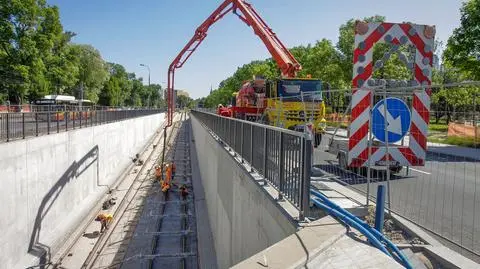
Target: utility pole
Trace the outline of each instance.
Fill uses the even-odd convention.
[[[144,64],[140,64],[140,66],[145,67],[148,69],[148,85],[150,91],[150,67],[148,65]],[[149,91],[148,99],[147,102],[149,108],[150,106],[150,98],[151,94]]]
[[[140,64],[140,66],[145,67],[148,69],[148,86],[150,86],[150,67],[148,65],[144,64]]]
[[[79,109],[81,112],[82,108],[82,104],[84,97],[83,81],[81,81],[80,84],[80,96]]]

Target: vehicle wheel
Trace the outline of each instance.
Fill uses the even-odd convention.
[[[391,172],[391,173],[395,174],[399,173],[402,169],[402,166],[392,166],[394,167],[389,167],[389,168]]]
[[[315,134],[315,136],[314,147],[317,148],[321,143],[322,138],[322,134]]]

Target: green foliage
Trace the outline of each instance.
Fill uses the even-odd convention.
[[[455,29],[452,36],[448,40],[447,46],[444,55],[444,61],[456,67],[472,80],[480,80],[480,27],[479,29],[480,21],[480,0],[470,0],[463,3],[460,11],[461,13],[461,24],[459,28]]]
[[[440,124],[430,123],[429,125],[429,129],[430,131],[443,132],[447,132],[448,130],[448,125],[446,124]]]
[[[176,100],[177,104],[178,107],[182,108],[186,107],[189,108],[193,108],[194,106],[194,100],[189,97],[183,95],[179,95]]]
[[[464,137],[450,136],[448,137],[442,138],[432,137],[428,137],[428,141],[431,142],[441,143],[445,144],[462,146],[465,147],[480,148],[480,141],[478,138],[470,137]]]
[[[26,103],[49,94],[65,94],[90,100],[101,105],[160,106],[165,105],[160,93],[161,89],[159,85],[144,86],[141,79],[135,78],[135,74],[128,74],[124,67],[118,64],[106,63],[102,58],[99,51],[90,45],[74,44],[70,41],[75,33],[64,31],[59,18],[59,7],[47,5],[46,0],[7,0],[0,3],[0,104],[9,101],[13,104]]]
[[[64,36],[63,29],[60,23],[58,8],[49,6],[43,0],[14,0],[10,1],[2,1],[0,8],[0,75],[1,79],[0,86],[0,91],[7,95],[9,99],[15,102],[21,103],[25,97],[34,98],[47,92],[51,89],[52,82],[50,78],[57,70],[52,70],[49,75],[50,64],[56,61],[59,54],[64,48]]]
[[[354,27],[356,19],[349,19],[346,23],[341,25],[339,29],[339,39],[337,43],[337,48],[340,52],[342,56],[343,78],[344,81],[351,81],[352,77],[352,69],[354,45]],[[385,21],[385,17],[377,15],[373,16],[364,18],[363,21],[370,22],[381,22]],[[379,53],[378,45],[374,50],[374,59]],[[384,50],[383,46],[380,47]]]
[[[99,100],[99,96],[105,81],[108,79],[108,75],[107,66],[103,60],[98,50],[89,45],[72,45],[75,52],[78,57],[79,73],[78,80],[79,78],[79,84],[77,97],[81,98],[81,92],[83,88],[83,95],[84,99],[89,99],[95,103]]]

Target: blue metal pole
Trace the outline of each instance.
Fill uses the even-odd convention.
[[[378,232],[383,233],[384,220],[384,216],[385,208],[384,210],[385,204],[385,186],[383,185],[379,185],[377,189],[376,205],[375,222],[375,228]]]

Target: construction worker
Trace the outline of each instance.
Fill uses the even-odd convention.
[[[107,214],[101,213],[96,217],[95,221],[100,221],[101,225],[100,233],[103,233],[104,230],[108,229],[108,226],[113,219],[113,217],[111,214]]]
[[[162,174],[162,170],[160,166],[156,165],[155,168],[155,175],[156,179],[160,181],[161,179]]]
[[[176,172],[176,166],[174,162],[171,163],[172,175],[172,180],[175,176]]]
[[[168,183],[170,183],[172,178],[172,165],[168,165],[166,166],[165,181]]]
[[[182,198],[185,199],[186,199],[186,198],[188,194],[188,190],[185,184],[183,184],[180,188]]]

